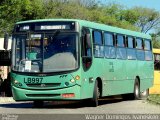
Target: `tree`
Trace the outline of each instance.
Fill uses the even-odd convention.
[[[151,9],[138,7],[127,9],[123,6],[115,3],[106,4],[106,5],[100,3],[99,0],[22,0],[24,1],[16,0],[1,0],[0,3],[0,36],[2,36],[4,30],[5,31],[11,32],[14,24],[19,21],[29,20],[33,19],[50,18],[71,18],[88,20],[96,22],[114,26],[132,30],[145,32],[145,33],[159,24],[159,12],[156,11]]]
[[[0,5],[0,12],[1,10],[0,15],[0,31],[2,35],[4,31],[11,31],[11,29],[13,26],[13,22],[18,21],[16,20],[21,19],[18,13],[20,12],[19,9],[20,9],[19,7],[20,3],[19,1],[11,0],[5,1],[7,0],[3,0]]]
[[[157,34],[152,34],[154,33],[151,34],[152,40],[153,48],[159,48],[160,50],[160,36]]]
[[[124,11],[126,11],[124,6],[122,5],[120,5],[116,3],[110,3],[106,5],[103,5],[101,9],[102,9],[101,11],[106,18],[105,19],[103,23],[114,26],[122,28],[131,30],[138,31],[138,27],[133,25],[130,21],[127,21],[127,20],[123,18]]]
[[[138,27],[139,27],[141,32],[146,33],[150,30],[157,26],[160,22],[160,13],[157,11],[153,9],[138,7],[134,7],[134,8],[127,10],[123,13],[123,18],[127,21],[128,21],[134,25]]]
[[[43,10],[43,0],[22,0],[24,1],[16,0],[3,0],[2,2],[1,0],[0,9],[0,36],[3,36],[4,31],[6,31],[11,32],[13,27],[16,22],[24,20],[28,20],[33,19],[42,18],[44,17]]]

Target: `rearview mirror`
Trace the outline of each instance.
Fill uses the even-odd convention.
[[[5,33],[4,38],[4,45],[3,46],[6,51],[8,49],[8,45],[9,37],[8,33]]]

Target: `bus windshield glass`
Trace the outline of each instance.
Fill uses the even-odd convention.
[[[78,46],[78,40],[77,33],[66,33],[58,31],[57,31],[52,34],[37,34],[39,33],[34,34],[30,33],[31,34],[17,34],[13,35],[13,43],[12,50],[13,48],[12,65],[12,70],[20,72],[46,72],[44,73],[53,72],[57,72],[73,70],[77,68],[78,68]]]

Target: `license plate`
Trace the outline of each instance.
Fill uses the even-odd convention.
[[[42,83],[43,79],[44,78],[35,78],[27,77],[29,78],[24,78],[24,83],[28,84],[41,83]]]

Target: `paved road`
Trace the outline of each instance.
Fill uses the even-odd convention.
[[[100,105],[97,107],[90,107],[85,104],[84,104],[81,102],[73,102],[69,103],[65,102],[45,102],[45,104],[43,108],[33,108],[32,103],[33,102],[17,102],[0,104],[0,113],[5,114],[160,114],[160,105],[156,105],[146,102],[148,101],[142,100],[136,100],[124,101],[123,99],[117,98],[113,100],[110,99],[110,98],[107,98],[100,100]]]

